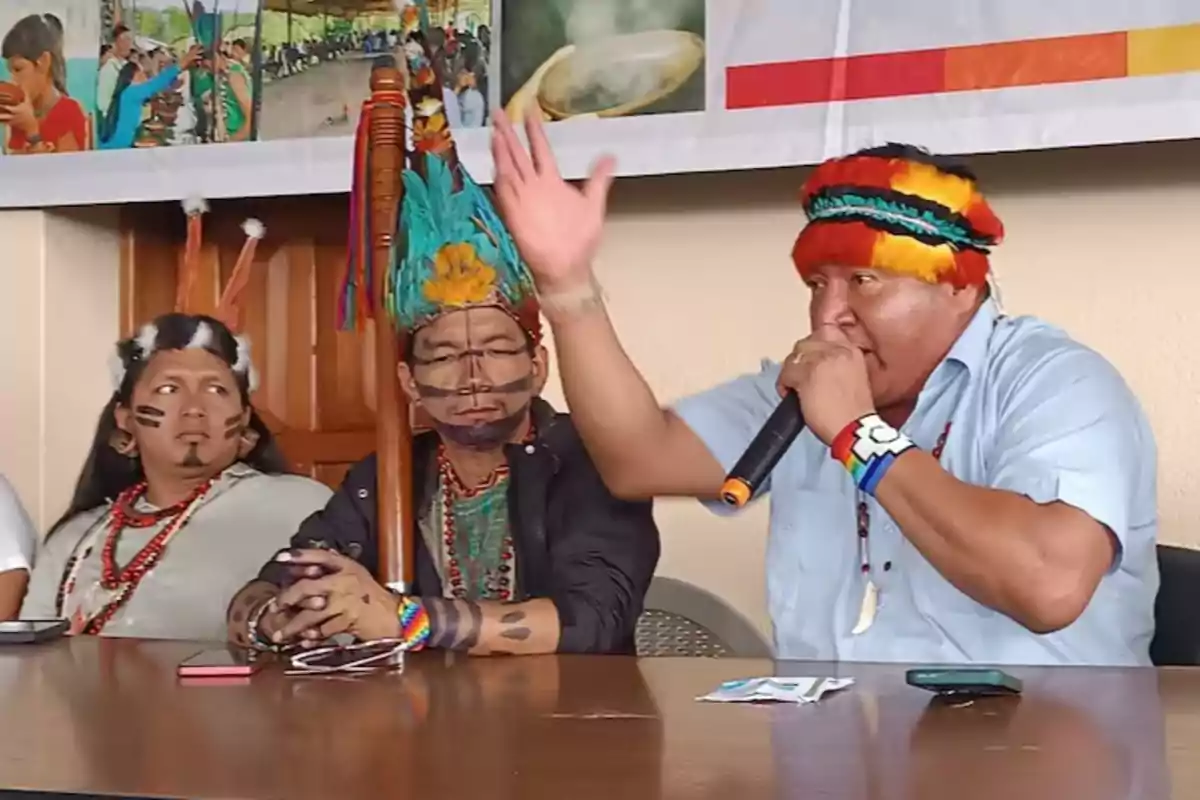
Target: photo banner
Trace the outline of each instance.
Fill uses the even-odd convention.
[[[1004,0],[910,0],[904,5],[822,0],[428,0],[436,62],[448,91],[444,99],[465,163],[479,181],[491,180],[487,119],[499,107],[516,119],[540,113],[567,177],[582,177],[602,154],[616,155],[620,175],[645,175],[806,165],[865,146],[900,140],[945,153],[968,154],[1200,137],[1200,4],[1193,0]],[[0,208],[182,199],[192,193],[211,198],[347,192],[351,184],[353,135],[374,61],[401,48],[398,1],[344,0],[329,4],[291,0],[4,0],[0,5]]]

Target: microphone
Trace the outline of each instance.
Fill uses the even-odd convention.
[[[801,408],[794,392],[789,391],[752,441],[743,455],[728,474],[721,490],[721,499],[728,505],[739,508],[745,506],[761,486],[805,426]]]

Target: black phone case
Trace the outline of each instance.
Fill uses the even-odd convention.
[[[914,669],[906,672],[906,681],[908,685],[941,695],[982,697],[989,696],[1008,696],[1021,694],[1024,684],[1017,678],[999,669],[963,668],[937,669]]]

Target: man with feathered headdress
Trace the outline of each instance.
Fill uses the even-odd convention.
[[[729,472],[781,402],[799,402],[807,425],[757,493],[772,496],[766,583],[780,658],[921,662],[1148,664],[1156,583],[1155,440],[1138,402],[1110,363],[1041,320],[1002,316],[990,291],[988,255],[1004,232],[969,170],[913,147],[892,144],[829,161],[816,168],[800,195],[808,221],[792,249],[794,264],[810,291],[811,334],[797,343],[787,360],[662,409],[621,347],[590,268],[603,226],[612,161],[603,162],[579,190],[561,180],[537,114],[527,121],[532,159],[502,115],[495,130],[496,193],[507,224],[536,277],[544,311],[553,327],[566,395],[581,435],[609,486],[624,498],[681,495],[717,502]]]
[[[415,438],[412,459],[417,526],[414,583],[402,596],[381,584],[376,517],[377,460],[374,455],[352,468],[329,506],[303,523],[290,549],[273,561],[230,607],[230,639],[267,649],[347,634],[364,641],[400,639],[408,650],[435,646],[479,655],[566,652],[633,653],[636,623],[660,553],[650,502],[620,501],[604,487],[568,416],[557,413],[539,397],[547,377],[547,352],[542,345],[538,303],[528,269],[486,194],[460,166],[445,114],[440,82],[420,33],[419,15],[411,8],[405,15],[413,148],[410,168],[403,175],[404,195],[385,305],[406,346],[398,370],[403,388],[434,429]],[[352,270],[345,289],[342,316],[348,322],[368,307],[366,278]]]

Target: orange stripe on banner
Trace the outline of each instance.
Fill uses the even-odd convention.
[[[1140,76],[1174,74],[1200,70],[1200,23],[1182,26],[1130,31],[1128,35],[1128,76]]]
[[[946,78],[945,91],[964,91],[1083,81],[1125,77],[1127,66],[1127,34],[1119,33],[1063,37],[951,48],[946,52]]]

